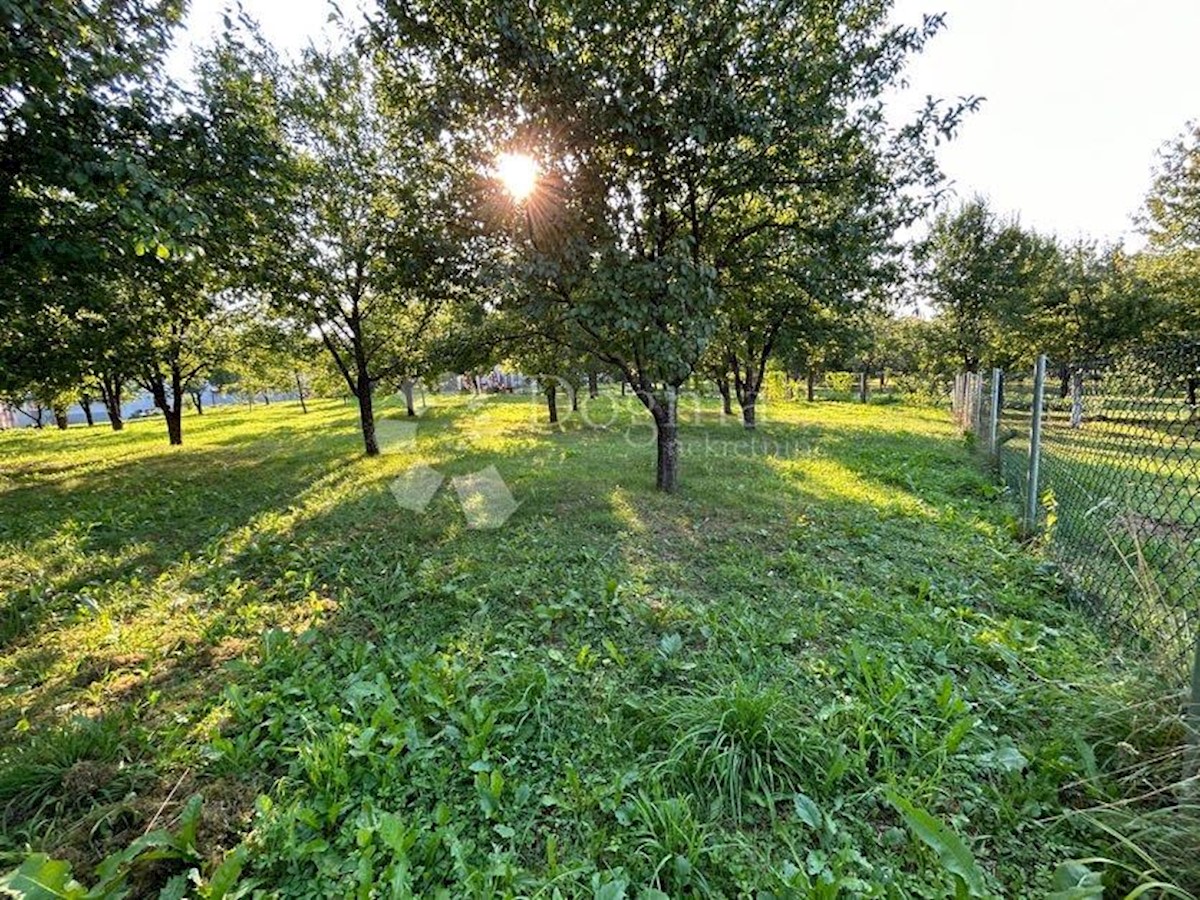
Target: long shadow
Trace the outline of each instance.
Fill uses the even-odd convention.
[[[76,594],[87,585],[122,580],[135,573],[152,579],[185,556],[202,554],[216,537],[244,526],[265,510],[289,506],[321,473],[354,456],[353,436],[329,431],[316,432],[290,428],[244,447],[213,446],[142,455],[75,477],[60,477],[60,473],[0,492],[0,542],[23,549],[38,562],[35,576],[0,593],[0,647],[34,631],[46,617],[74,606]]]

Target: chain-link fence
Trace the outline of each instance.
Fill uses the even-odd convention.
[[[972,432],[1020,503],[1026,533],[1042,535],[1080,602],[1140,652],[1172,675],[1186,676],[1194,663],[1200,631],[1200,405],[1200,344],[1190,344],[1083,362],[1064,362],[1043,357],[1034,371],[961,375],[955,384],[953,411],[963,429]]]

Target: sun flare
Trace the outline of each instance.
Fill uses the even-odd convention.
[[[537,164],[530,156],[520,153],[504,153],[497,160],[496,175],[514,200],[523,201],[531,194],[536,184],[538,172]]]

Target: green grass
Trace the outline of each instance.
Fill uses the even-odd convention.
[[[681,494],[656,494],[646,418],[609,393],[580,416],[551,431],[529,399],[433,397],[412,444],[387,423],[383,457],[362,458],[352,408],[333,402],[214,412],[186,419],[184,448],[167,448],[158,421],[133,422],[122,435],[98,429],[0,434],[0,817],[0,853],[14,866],[31,850],[69,861],[80,881],[119,877],[98,862],[159,828],[177,832],[158,860],[127,852],[118,875],[143,892],[187,873],[289,896],[557,896],[944,896],[957,888],[1025,897],[1049,890],[1055,868],[1067,859],[1107,854],[1183,884],[1190,875],[1155,871],[1083,811],[1127,796],[1129,761],[1173,754],[1182,734],[1158,685],[1066,605],[1052,570],[1015,543],[1013,513],[942,412],[894,405],[776,404],[752,437],[706,401],[684,409]],[[494,466],[520,505],[502,528],[471,531],[450,480]],[[448,478],[422,513],[401,509],[388,486],[419,464]],[[193,795],[203,797],[199,821],[178,821]],[[1137,880],[1110,865],[1113,883]]]

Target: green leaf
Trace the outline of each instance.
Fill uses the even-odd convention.
[[[156,249],[156,257],[161,260],[167,260],[170,256],[170,251],[169,247],[163,244],[159,244]]]
[[[194,849],[201,817],[202,795],[196,794],[189,798],[180,815],[178,829],[176,834],[178,847],[185,848],[190,850]]]
[[[224,859],[214,870],[209,881],[206,896],[211,900],[220,900],[236,885],[249,854],[245,845],[239,845],[226,855]]]
[[[1101,777],[1093,749],[1078,733],[1073,733],[1072,738],[1085,774],[1090,780],[1097,780]]]
[[[180,873],[170,878],[158,893],[158,900],[182,900],[187,894],[191,881],[190,875],[196,874],[196,869],[191,869],[187,872]]]
[[[1056,868],[1052,883],[1053,890],[1047,894],[1047,900],[1089,900],[1089,898],[1102,898],[1104,890],[1101,873],[1095,872],[1080,861],[1068,861],[1061,864]]]
[[[1028,760],[1015,746],[1007,745],[996,750],[981,754],[977,758],[980,764],[988,768],[998,769],[1007,772],[1017,772],[1023,770],[1028,764]]]
[[[627,882],[621,878],[595,887],[594,892],[594,900],[625,900],[627,893]]]
[[[70,864],[64,861],[51,859],[45,854],[31,854],[19,868],[0,878],[0,892],[28,900],[46,900],[50,898],[82,898],[88,892],[72,878]]]
[[[796,793],[793,798],[796,817],[810,827],[816,829],[820,828],[822,821],[822,814],[817,804],[810,798],[802,793]]]
[[[659,649],[662,654],[667,657],[671,656],[677,652],[682,648],[683,644],[681,636],[676,633],[671,633],[663,636],[660,640],[659,645]]]
[[[950,828],[931,814],[889,788],[887,792],[887,800],[901,815],[914,835],[934,851],[945,869],[959,879],[969,896],[977,897],[991,896],[986,889],[984,876],[970,851],[960,837]]]
[[[620,667],[624,667],[626,663],[626,657],[620,651],[612,640],[607,637],[603,639],[603,645],[612,660]]]
[[[168,856],[180,856],[174,852],[175,840],[166,828],[158,828],[137,838],[124,849],[104,858],[100,865],[96,865],[96,875],[100,876],[102,887],[112,887],[124,880],[127,869],[133,861],[145,853],[148,858],[161,859]]]

